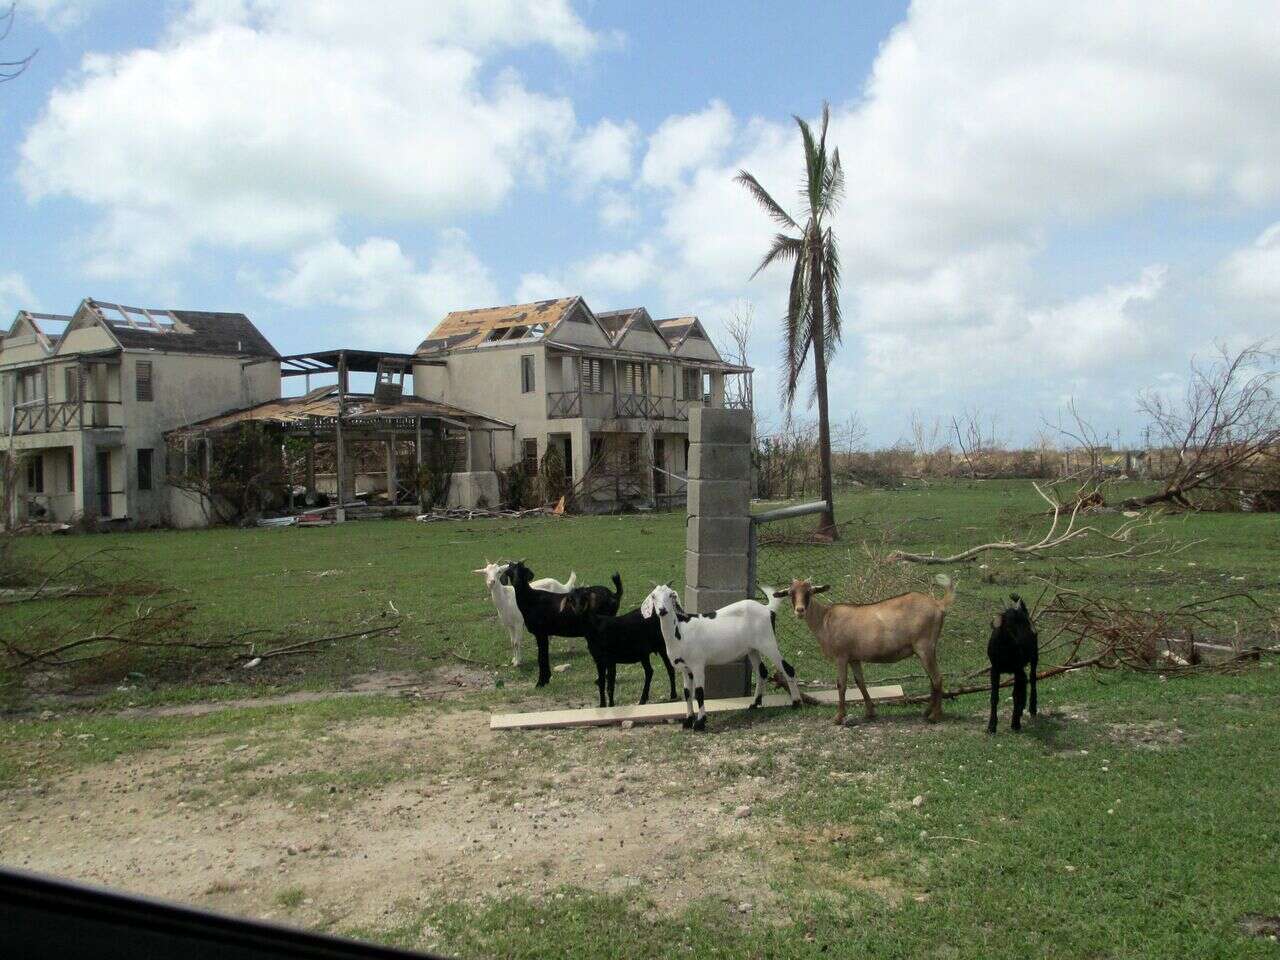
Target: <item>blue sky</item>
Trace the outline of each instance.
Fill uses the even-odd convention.
[[[751,351],[765,423],[778,423],[778,322],[786,274],[748,279],[772,229],[730,177],[744,165],[789,204],[800,169],[793,111],[812,118],[828,98],[849,187],[836,227],[845,253],[845,337],[832,382],[834,416],[858,415],[876,444],[908,436],[910,423],[980,409],[1009,441],[1026,442],[1072,398],[1103,430],[1138,437],[1135,394],[1145,386],[1175,390],[1190,358],[1274,331],[1280,287],[1280,26],[1270,3],[1079,3],[1068,20],[1057,3],[918,2],[809,5],[801,16],[782,4],[575,2],[568,0],[383,0],[357,5],[329,0],[181,0],[144,4],[88,0],[20,0],[5,59],[40,47],[29,73],[0,87],[0,310],[70,311],[84,295],[148,306],[244,310],[284,352],[340,345],[411,349],[447,310],[581,292],[597,310],[643,304],[654,314],[698,313],[714,332],[749,303],[755,317]]]

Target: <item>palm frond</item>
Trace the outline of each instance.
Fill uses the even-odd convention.
[[[826,171],[823,186],[822,204],[820,214],[824,219],[833,214],[843,198],[845,187],[844,175],[838,148],[833,153],[831,162]]]
[[[743,169],[735,176],[735,182],[742,184],[773,220],[782,226],[800,230],[799,226],[759,183],[753,175]]]
[[[812,304],[810,295],[811,279],[808,258],[802,255],[797,261],[792,277],[789,294],[787,312],[783,319],[784,325],[784,363],[788,374],[782,392],[785,405],[789,408],[793,401],[812,342]]]
[[[775,235],[773,244],[749,279],[753,279],[766,268],[776,261],[784,262],[796,259],[802,252],[804,245],[801,239],[779,233]]]
[[[836,242],[832,229],[828,227],[825,232],[823,246],[825,316],[824,321],[824,340],[825,346],[824,357],[828,356],[840,342],[842,335],[842,317],[840,305],[839,292],[841,266]]]
[[[801,116],[795,115],[794,118],[801,132],[805,156],[805,178],[801,185],[801,196],[807,204],[811,218],[817,214],[821,199],[820,194],[823,177],[822,171],[825,164],[823,150],[816,142],[810,125]]]

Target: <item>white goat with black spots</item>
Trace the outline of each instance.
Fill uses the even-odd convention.
[[[745,657],[749,659],[753,674],[758,673],[754,708],[761,704],[768,674],[762,662],[762,657],[784,676],[795,708],[801,705],[801,695],[794,678],[794,669],[782,658],[776,639],[774,626],[780,601],[770,587],[760,587],[769,601],[768,606],[747,598],[707,614],[690,616],[683,610],[677,593],[668,585],[658,585],[648,596],[640,608],[645,617],[658,616],[669,660],[682,671],[687,712],[683,724],[686,729],[704,730],[706,723],[705,696],[705,675],[707,666],[733,663]],[[697,702],[696,717],[693,704],[695,697]]]

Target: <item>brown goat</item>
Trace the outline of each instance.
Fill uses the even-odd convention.
[[[817,639],[823,655],[837,666],[838,708],[835,723],[842,724],[845,718],[847,673],[850,666],[864,701],[866,720],[874,719],[875,709],[864,681],[862,663],[895,663],[913,654],[919,658],[931,681],[931,699],[924,717],[933,723],[941,719],[942,679],[937,657],[937,647],[946,612],[954,602],[955,588],[949,583],[941,600],[920,592],[910,592],[871,604],[836,603],[828,606],[815,599],[815,595],[830,589],[827,585],[815,586],[808,580],[794,580],[789,590],[775,592],[776,597],[789,597],[796,616],[804,620]]]

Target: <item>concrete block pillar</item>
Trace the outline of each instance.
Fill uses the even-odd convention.
[[[686,546],[685,607],[692,613],[706,613],[747,597],[750,589],[749,551],[750,535],[750,464],[751,414],[747,411],[695,406],[689,410],[688,516]],[[708,670],[706,695],[710,697],[746,696],[752,681],[747,660]]]

